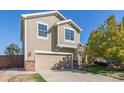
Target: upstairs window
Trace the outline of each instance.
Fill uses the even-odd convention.
[[[38,23],[38,36],[41,37],[48,37],[48,25],[42,23]]]
[[[65,32],[65,40],[74,41],[74,30],[70,29],[67,29],[66,27]]]

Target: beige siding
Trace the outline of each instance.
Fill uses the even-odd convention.
[[[80,41],[80,35],[79,31],[77,31],[73,28],[75,27],[70,26],[72,25],[66,24],[64,25],[62,25],[58,26],[58,41],[59,39],[58,44],[64,45],[75,46],[76,47]],[[75,37],[74,35],[74,42],[69,42],[65,40],[65,27],[67,27],[75,30],[74,33]]]
[[[60,53],[61,52],[74,53],[74,49],[72,48],[66,48],[62,47],[64,48],[59,48]]]
[[[34,60],[34,50],[41,50],[52,51],[55,46],[54,44],[56,44],[56,39],[57,41],[55,34],[53,33],[56,33],[56,29],[53,25],[57,22],[60,21],[57,17],[53,16],[47,16],[45,17],[38,18],[28,19],[27,22],[27,48],[28,56],[27,60]],[[48,40],[41,39],[37,38],[37,22],[42,22],[48,24]]]
[[[26,40],[27,53],[26,51],[27,55],[27,60],[35,60],[35,56],[34,51],[37,50],[51,51],[55,51],[55,49],[58,49],[58,52],[66,52],[73,53],[74,51],[74,49],[72,48],[63,48],[65,47],[61,48],[56,46],[58,44],[73,46],[74,46],[78,47],[77,46],[80,41],[80,33],[77,33],[79,32],[75,30],[75,40],[72,44],[72,42],[66,42],[64,39],[65,36],[64,31],[64,27],[69,27],[74,29],[71,25],[67,24],[59,26],[58,28],[53,25],[57,24],[55,23],[61,20],[55,16],[46,16],[42,17],[34,18],[31,19],[27,19],[26,28],[27,34],[26,37],[27,42]],[[42,22],[48,24],[48,39],[43,39],[37,38],[37,22]],[[23,39],[25,39],[25,34],[23,33],[22,36],[23,34]],[[23,48],[25,49],[24,45],[24,41],[23,44]],[[23,25],[25,25],[24,23],[23,21]],[[23,27],[21,28],[25,28],[26,27]],[[23,30],[25,29],[21,29]],[[25,31],[21,31],[23,32]]]

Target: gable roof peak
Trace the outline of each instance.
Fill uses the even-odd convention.
[[[73,20],[69,19],[61,21],[60,21],[56,23],[56,27],[57,26],[69,23],[73,25],[75,27],[80,31],[83,31]]]
[[[21,17],[25,19],[33,18],[38,17],[45,16],[54,15],[59,16],[62,20],[66,20],[66,19],[59,11],[55,10],[56,11],[52,11],[42,12],[34,13],[26,14],[22,14]]]

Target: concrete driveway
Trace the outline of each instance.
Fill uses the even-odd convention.
[[[41,74],[41,76],[42,76],[49,82],[119,82],[123,80],[118,80],[110,77],[99,75],[94,74],[86,72],[76,70],[68,71],[58,71],[47,70],[43,71],[37,72]]]

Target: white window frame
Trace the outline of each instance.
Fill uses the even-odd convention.
[[[38,24],[42,24],[47,26],[47,32],[48,30],[48,24],[43,22],[37,22],[37,38],[40,39],[48,40],[49,34],[47,34],[47,37],[39,36],[38,25]]]
[[[75,41],[75,30],[72,28],[68,27],[64,27],[64,41],[74,43]],[[65,36],[66,32],[66,29],[72,30],[74,33],[74,40],[70,40],[66,39],[66,34]]]

